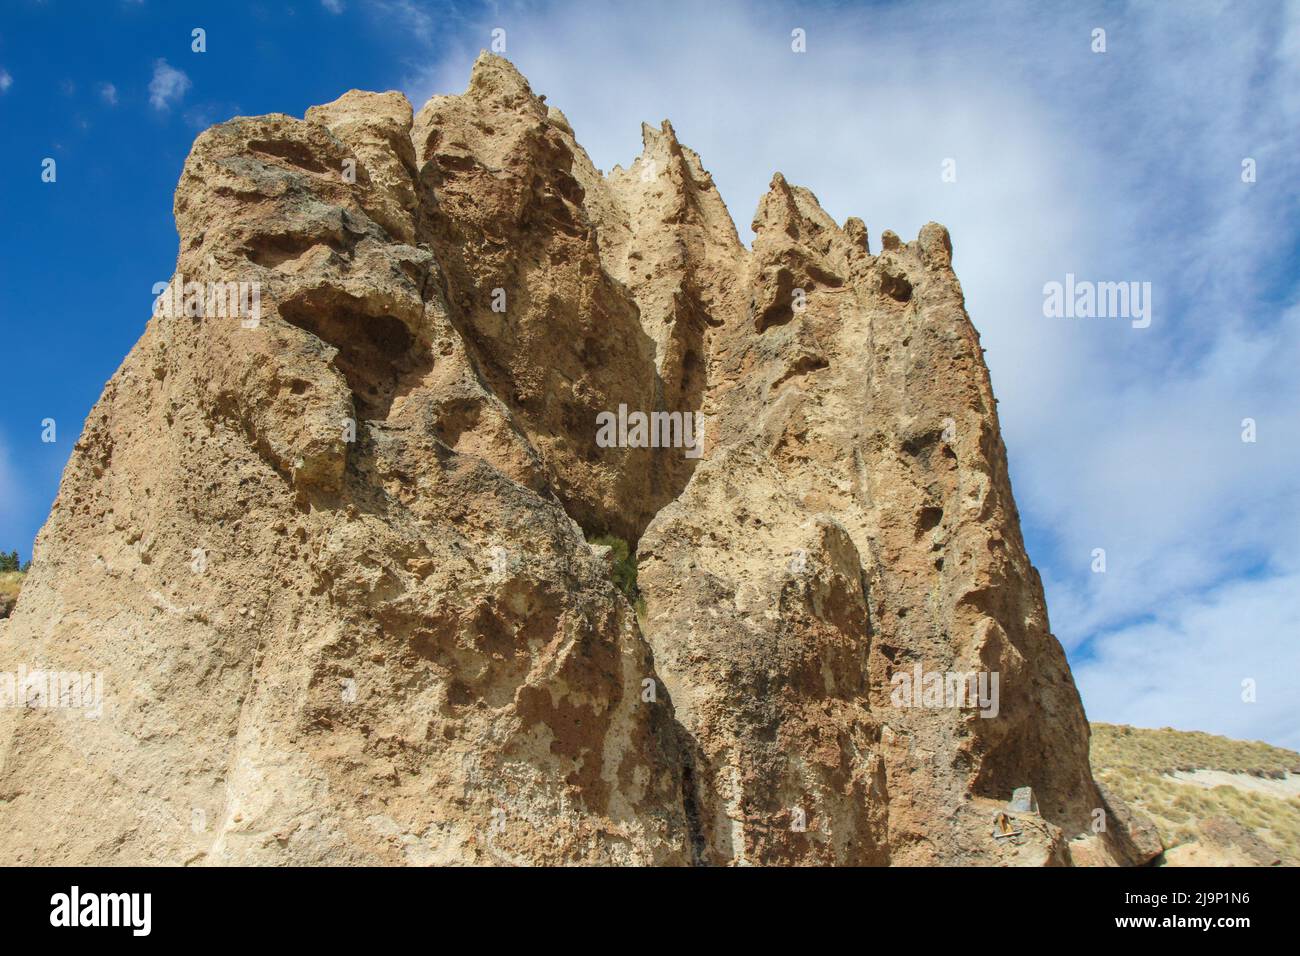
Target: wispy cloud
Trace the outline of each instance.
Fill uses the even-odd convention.
[[[158,59],[154,65],[153,75],[149,84],[150,104],[155,110],[166,111],[174,104],[179,102],[192,85],[188,76],[182,71],[170,66],[165,59]]]
[[[746,237],[749,217],[774,170],[813,190],[836,220],[860,214],[876,237],[887,227],[909,237],[931,218],[949,225],[969,310],[986,346],[1021,511],[1046,583],[1053,626],[1079,663],[1090,717],[1164,723],[1275,740],[1291,739],[1297,723],[1276,707],[1247,707],[1187,677],[1191,649],[1236,684],[1242,639],[1258,650],[1253,667],[1271,666],[1274,692],[1300,699],[1300,640],[1269,640],[1262,630],[1285,625],[1278,585],[1300,572],[1290,557],[1300,536],[1300,378],[1300,324],[1293,224],[1300,212],[1300,7],[1262,1],[1246,16],[1229,16],[1216,4],[1101,5],[1071,10],[1009,1],[992,13],[981,4],[840,9],[670,2],[654,18],[606,5],[505,6],[432,42],[430,29],[412,32],[434,64],[409,71],[405,85],[417,107],[432,93],[463,91],[471,63],[497,26],[507,29],[507,56],[565,113],[598,167],[626,164],[640,152],[639,120],[671,119],[681,139],[700,153]],[[1091,280],[1151,282],[1155,309],[1151,327],[1139,330],[1122,320],[1046,318],[1042,286],[1068,273]],[[1132,696],[1135,661],[1147,675],[1171,674],[1161,693]],[[1234,612],[1253,616],[1238,627],[1204,631]],[[1107,549],[1107,573],[1091,573],[1091,552]],[[1240,440],[1245,417],[1259,423],[1256,443]],[[1092,29],[1107,30],[1107,52],[1092,52]],[[794,28],[806,30],[807,53],[790,50]],[[1255,160],[1256,182],[1241,178],[1245,159]],[[955,163],[956,182],[940,178],[948,159]]]
[[[111,83],[105,83],[100,86],[100,95],[104,102],[110,106],[115,106],[118,102],[118,95],[115,85]]]
[[[1234,738],[1265,739],[1278,745],[1300,750],[1300,724],[1296,711],[1297,622],[1300,618],[1300,571],[1260,580],[1236,580],[1203,596],[1185,597],[1178,605],[1162,610],[1158,620],[1134,625],[1096,640],[1096,656],[1075,664],[1075,676],[1090,711],[1110,721],[1185,729],[1209,729]]]
[[[345,6],[342,0],[321,0],[322,6],[330,13],[337,15],[342,13]]]
[[[0,94],[7,92],[13,84],[13,80],[12,77],[6,69],[0,67]]]
[[[435,39],[434,20],[428,9],[413,0],[374,0],[369,8],[385,25],[423,44],[433,43]],[[443,10],[443,16],[450,17],[456,14],[453,6]]]

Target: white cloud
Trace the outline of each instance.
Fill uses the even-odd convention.
[[[1091,634],[1138,615],[1191,600],[1252,564],[1276,570],[1286,565],[1300,535],[1300,483],[1297,479],[1296,422],[1300,420],[1300,382],[1293,373],[1300,363],[1300,308],[1292,308],[1269,328],[1226,327],[1193,367],[1155,378],[1095,385],[1080,381],[1075,392],[1078,407],[1063,409],[1060,430],[1040,429],[1033,452],[1020,455],[1020,500],[1043,524],[1055,527],[1060,559],[1045,570],[1053,623],[1067,646],[1078,645]],[[1106,549],[1107,573],[1091,573],[1091,551],[1098,547]],[[1242,421],[1255,420],[1256,442],[1242,442]]]
[[[173,104],[179,102],[192,85],[188,76],[182,71],[171,67],[164,58],[155,62],[153,75],[149,85],[150,103],[155,110],[165,111]]]
[[[100,88],[100,94],[102,99],[110,106],[115,106],[118,102],[118,97],[115,85],[111,83],[103,83]]]
[[[12,85],[13,81],[12,77],[5,68],[0,68],[0,94],[7,92]]]
[[[412,0],[375,0],[370,8],[386,27],[400,32],[403,36],[409,36],[425,44],[431,43],[434,38],[433,19],[428,11]],[[455,9],[450,7],[443,11],[444,18],[456,17]]]
[[[322,6],[330,13],[337,15],[342,13],[344,9],[344,3],[340,0],[321,0]]]
[[[508,6],[429,42],[434,67],[410,69],[405,86],[418,108],[431,93],[463,91],[471,63],[496,26],[507,28],[508,55],[549,102],[563,109],[598,167],[626,165],[640,152],[639,122],[670,118],[682,141],[700,152],[743,235],[774,169],[813,190],[833,217],[862,216],[875,242],[886,227],[910,238],[930,218],[949,226],[969,310],[986,346],[1021,512],[1033,530],[1055,630],[1076,651],[1097,638],[1084,695],[1091,717],[1118,720],[1125,677],[1121,644],[1180,674],[1179,641],[1216,620],[1206,607],[1266,614],[1268,593],[1240,576],[1246,567],[1284,576],[1300,533],[1300,378],[1300,313],[1291,254],[1300,170],[1300,6],[1260,5],[1250,17],[1228,17],[1215,5],[1101,7],[1081,13],[1011,2],[994,18],[976,6],[790,9],[780,4],[667,4],[652,17],[602,5]],[[1132,329],[1126,320],[1044,318],[1042,286],[1069,273],[1092,280],[1152,282],[1155,316],[1150,329]],[[1234,728],[1241,736],[1288,740],[1298,722],[1277,710],[1212,697],[1199,701],[1199,724]],[[1296,660],[1254,627],[1240,631],[1266,664],[1295,669]],[[1173,723],[1188,716],[1176,689],[1147,698],[1171,707],[1167,720],[1147,706],[1143,722]],[[1235,662],[1234,645],[1207,640],[1200,647],[1209,665]],[[1091,28],[1106,23],[1109,53],[1090,52]],[[1107,548],[1107,574],[1089,573],[1093,547]],[[807,30],[807,53],[790,51],[790,30]],[[1244,157],[1258,161],[1258,183],[1240,181]],[[1258,421],[1258,442],[1240,441],[1240,421]],[[957,183],[941,182],[941,162],[956,159]]]
[[[1170,726],[1184,730],[1199,730],[1247,740],[1265,737],[1274,744],[1300,750],[1300,726],[1295,707],[1300,698],[1300,572],[1265,579],[1240,581],[1157,614],[1156,619],[1116,631],[1097,640],[1091,657],[1073,668],[1090,716],[1141,726]],[[1243,701],[1245,681],[1253,682],[1254,702]]]
[[[215,122],[213,110],[210,105],[206,104],[185,110],[183,118],[187,125],[199,130],[206,129]]]

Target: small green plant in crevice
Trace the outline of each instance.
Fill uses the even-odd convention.
[[[610,547],[611,576],[617,587],[623,592],[639,611],[643,608],[637,583],[637,564],[636,557],[625,540],[612,535],[605,534],[590,538],[589,544]]]

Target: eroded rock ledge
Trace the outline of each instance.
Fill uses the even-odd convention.
[[[0,667],[103,672],[103,716],[39,708],[0,711],[0,857],[7,863],[354,863],[867,864],[1140,862],[1144,855],[1093,785],[1083,711],[1021,538],[989,378],[955,278],[947,230],[930,223],[912,243],[885,231],[874,254],[860,219],[837,226],[808,191],[775,176],[755,215],[753,251],[745,249],[708,172],[667,123],[643,130],[645,150],[629,169],[597,172],[565,120],[504,59],[481,56],[464,95],[435,97],[416,114],[401,94],[354,92],[295,117],[238,118],[202,133],[188,158],[174,203],[185,281],[259,283],[262,309],[255,329],[229,317],[155,316],[85,424],[15,614],[0,639]],[[597,445],[596,415],[619,408],[704,413],[706,452]],[[963,708],[896,707],[891,678],[920,664],[928,672],[997,672],[1001,689],[996,718]],[[629,602],[586,537],[612,533],[636,546],[643,603]],[[1018,786],[1033,786],[1039,805],[1017,842],[993,839],[989,822]]]

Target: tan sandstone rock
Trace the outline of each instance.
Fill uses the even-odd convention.
[[[837,226],[809,191],[774,176],[746,250],[708,172],[668,125],[643,128],[644,152],[629,168],[598,173],[561,112],[545,104],[506,60],[482,55],[462,96],[436,96],[416,114],[400,94],[352,92],[305,115],[237,118],[197,138],[177,188],[178,274],[193,283],[257,283],[260,315],[156,315],[94,409],[69,464],[15,615],[0,635],[0,668],[103,675],[102,714],[44,706],[0,710],[0,860],[6,863],[1025,864],[1079,863],[1140,862],[1125,826],[1090,835],[1102,799],[1090,775],[1086,719],[1021,538],[989,377],[955,277],[947,230],[930,223],[912,243],[886,232],[875,255],[861,219]],[[703,416],[703,450],[598,444],[597,416],[620,408]],[[895,675],[997,673],[996,707],[899,706]],[[609,549],[585,540],[606,533],[631,541],[641,563],[637,602],[612,583]],[[995,838],[989,824],[1016,787],[1033,786],[1041,813],[1022,816],[1015,840]]]

